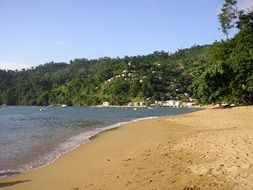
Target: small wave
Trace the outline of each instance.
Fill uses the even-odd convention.
[[[45,155],[41,156],[33,162],[28,163],[19,168],[15,170],[0,170],[0,178],[6,177],[17,174],[29,171],[43,167],[47,166],[52,163],[56,160],[61,156],[69,152],[90,141],[91,138],[100,133],[104,131],[119,127],[126,124],[131,123],[137,122],[143,120],[145,120],[157,118],[157,116],[153,117],[149,117],[134,119],[129,121],[123,122],[121,122],[107,126],[99,128],[93,128],[93,130],[81,133],[68,139],[65,143],[61,143],[51,152]]]
[[[13,171],[7,171],[9,170],[4,171],[6,170],[1,170],[0,173],[0,178],[3,178],[8,176],[20,174],[20,172],[16,171],[17,172]]]

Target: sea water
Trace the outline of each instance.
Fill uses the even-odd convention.
[[[127,109],[121,108],[98,108],[76,107],[59,108],[57,107],[46,107],[12,106],[0,108],[0,177],[3,177],[41,167],[50,164],[61,155],[89,141],[89,138],[102,131],[119,126],[124,123],[129,122],[133,122],[142,119],[146,119],[159,116],[181,114],[199,110],[192,108],[154,108],[156,109],[140,108],[136,110],[131,108]]]

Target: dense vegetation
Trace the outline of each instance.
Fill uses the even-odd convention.
[[[232,39],[228,39],[225,41],[215,42],[210,49],[206,60],[206,64],[201,65],[195,72],[195,77],[192,84],[193,93],[195,98],[202,104],[219,103],[248,104],[253,104],[253,12],[244,13],[244,12],[238,10],[235,0],[226,0],[222,8],[222,12],[219,16],[223,32],[224,32],[227,36],[230,28],[237,27],[239,31]]]
[[[217,42],[211,45],[199,46],[194,46],[188,49],[179,50],[173,54],[162,51],[143,56],[139,56],[119,58],[110,58],[106,57],[92,60],[82,59],[75,59],[68,64],[51,62],[31,69],[19,71],[0,70],[0,104],[17,105],[42,105],[57,104],[80,105],[95,105],[100,104],[104,101],[108,101],[112,104],[116,104],[121,105],[131,101],[144,101],[148,103],[152,103],[156,100],[165,100],[172,99],[185,100],[185,94],[191,94],[200,104],[221,103],[248,104],[253,104],[253,12],[248,12],[238,11],[236,0],[225,0],[219,18],[222,30],[227,37],[231,28],[236,27],[239,31],[234,37],[225,41]]]
[[[173,54],[162,51],[143,56],[139,56],[119,58],[112,59],[107,57],[93,60],[81,59],[71,60],[69,64],[63,63],[53,63],[53,62],[38,66],[38,67],[20,71],[0,70],[0,104],[3,103],[11,105],[42,105],[57,104],[80,105],[95,105],[100,104],[104,101],[108,101],[112,104],[125,104],[130,101],[142,101],[153,102],[154,100],[179,99],[184,99],[184,93],[191,93],[189,87],[193,77],[191,74],[193,68],[196,67],[205,60],[206,54],[210,46],[195,46],[188,49],[180,50]]]

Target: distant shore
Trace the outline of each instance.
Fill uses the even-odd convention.
[[[179,116],[165,117],[128,124],[120,128],[102,133],[88,143],[65,155],[49,166],[21,174],[2,179],[0,179],[0,189],[16,189],[21,190],[38,189],[71,190],[92,189],[191,189],[195,190],[200,189],[253,189],[253,106],[246,106],[227,109],[209,109]]]

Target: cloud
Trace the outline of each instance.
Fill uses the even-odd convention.
[[[18,69],[16,70],[20,70],[24,68],[26,69],[31,67],[30,66],[25,64],[12,62],[6,61],[1,61],[0,64],[0,69],[10,70],[14,70]]]
[[[252,10],[253,8],[253,0],[242,0],[244,1],[239,1],[238,8],[241,10],[247,10],[245,11],[249,10]]]

